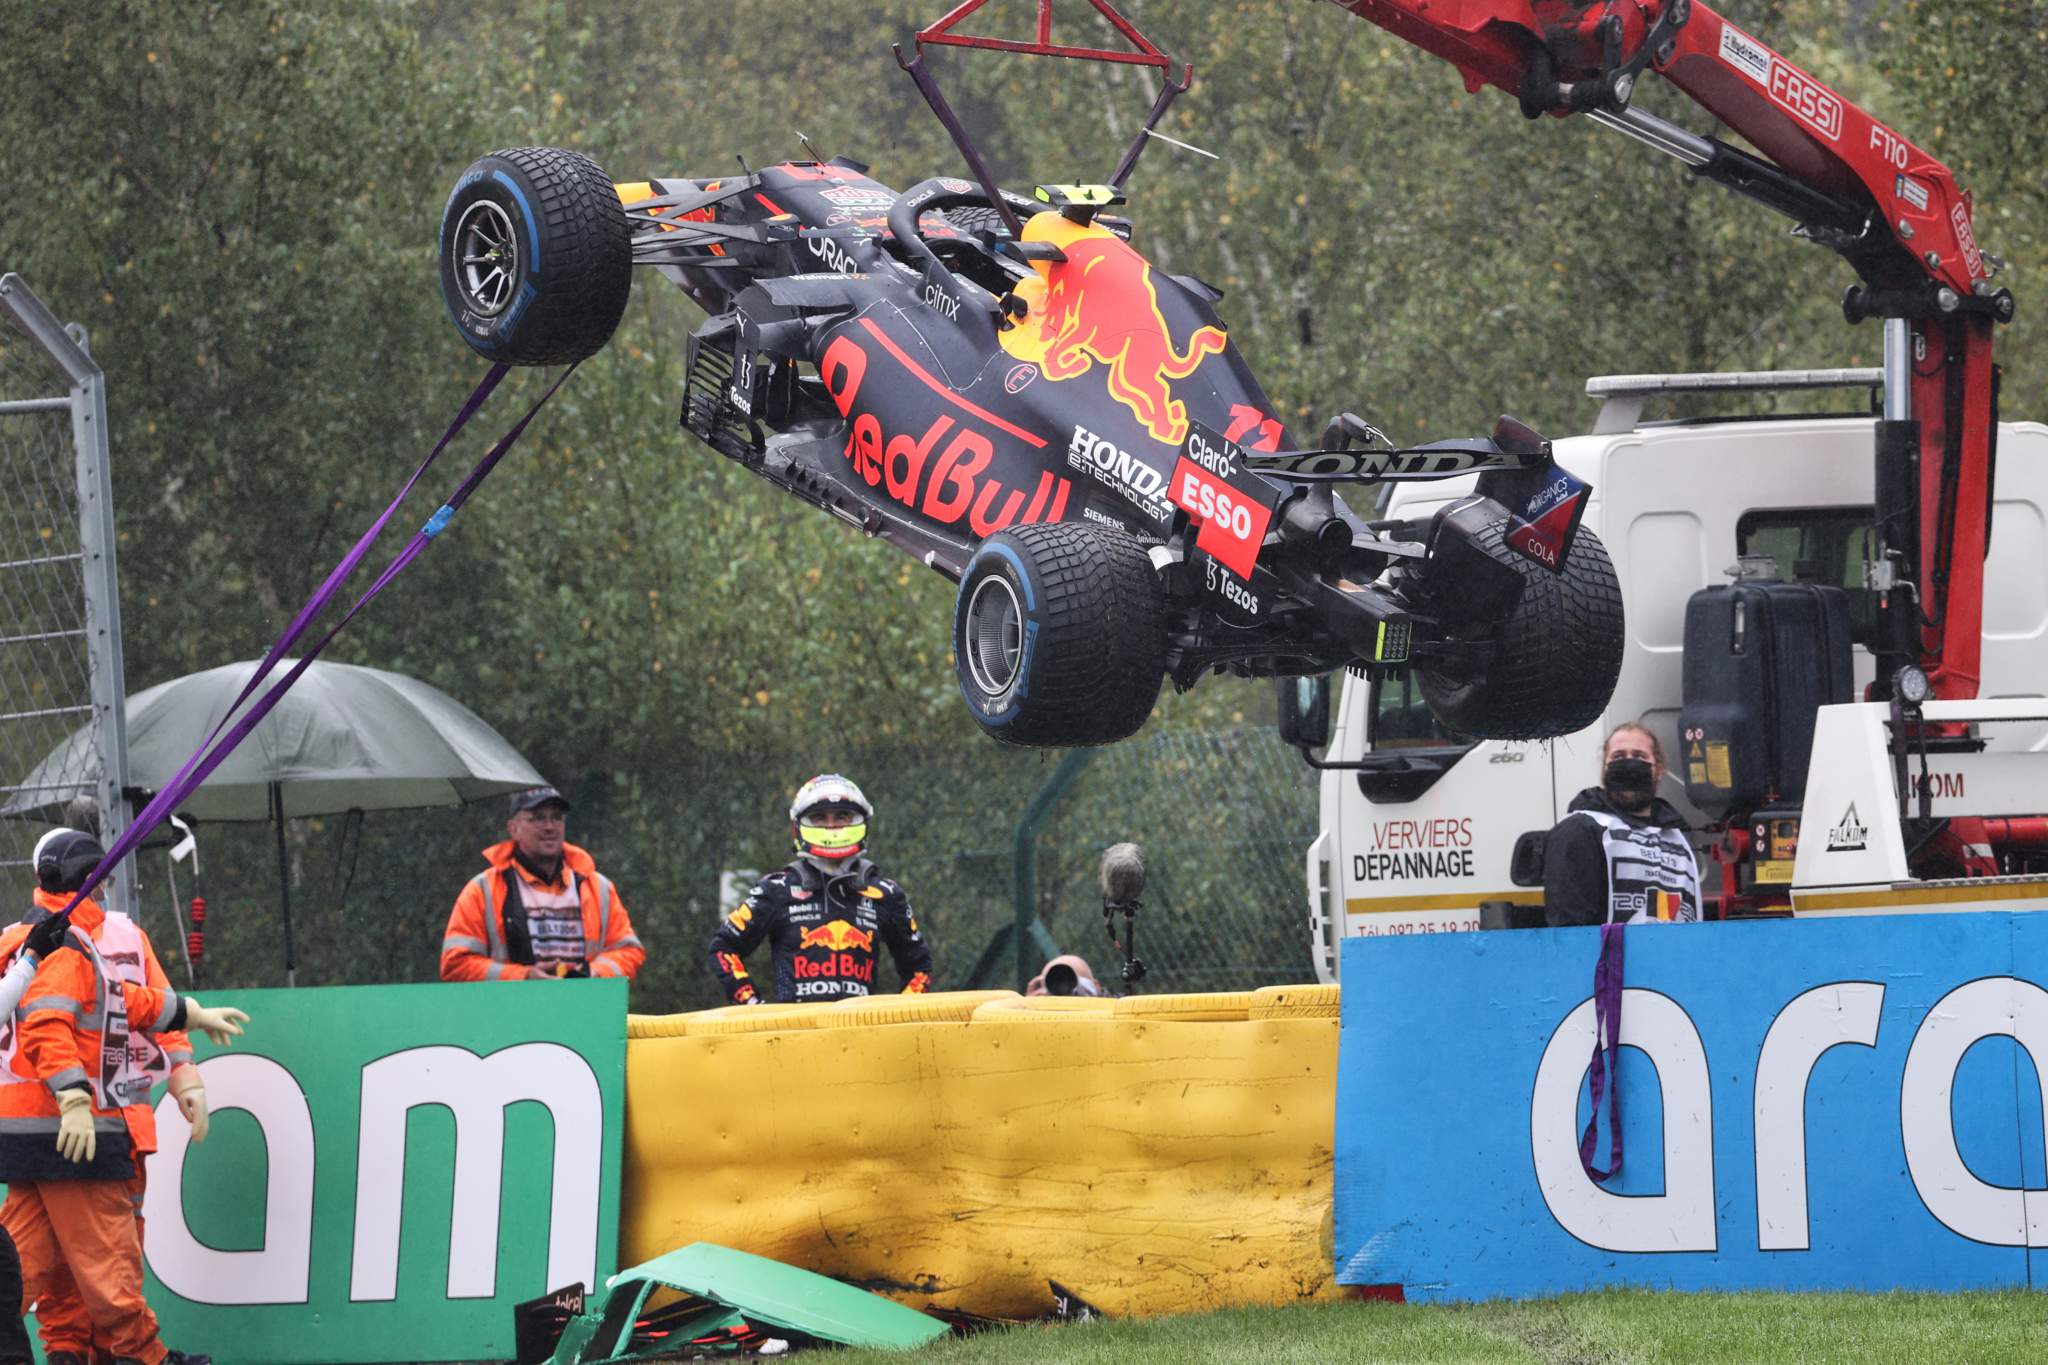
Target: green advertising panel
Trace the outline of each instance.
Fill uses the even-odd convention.
[[[577,1281],[596,1287],[615,1270],[623,1107],[626,983],[611,981],[435,985],[205,993],[207,1004],[234,1004],[252,1016],[244,1039],[222,1050],[193,1035],[213,1115],[208,1141],[190,1144],[190,1129],[167,1096],[158,1104],[159,1152],[148,1161],[147,1290],[169,1346],[211,1354],[220,1365],[511,1359],[513,1304]]]

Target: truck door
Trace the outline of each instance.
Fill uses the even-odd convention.
[[[1526,830],[1548,828],[1555,816],[1550,744],[1478,741],[1449,732],[1436,721],[1411,678],[1401,677],[1368,683],[1348,680],[1341,723],[1363,730],[1362,743],[1332,745],[1332,752],[1358,752],[1362,769],[1325,772],[1328,875],[1334,887],[1333,924],[1341,936],[1477,930],[1482,900],[1540,904],[1540,888],[1516,888],[1507,874],[1515,839]]]

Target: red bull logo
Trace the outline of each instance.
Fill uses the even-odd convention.
[[[1063,381],[1085,376],[1098,364],[1105,367],[1109,392],[1159,441],[1178,445],[1188,433],[1186,404],[1173,396],[1172,382],[1191,376],[1208,356],[1224,351],[1227,341],[1223,329],[1207,325],[1196,330],[1184,348],[1176,346],[1160,309],[1149,263],[1126,243],[1102,228],[1068,223],[1055,214],[1040,214],[1027,223],[1025,236],[1056,241],[1067,259],[1043,268],[1044,290],[1017,291],[1026,296],[1032,311],[1019,325],[1002,334],[1002,344],[1011,355],[1036,363],[1048,380]]]
[[[822,948],[836,953],[858,949],[872,952],[874,948],[874,932],[859,929],[847,921],[834,919],[814,928],[800,930],[798,949]]]
[[[1069,481],[1041,470],[1027,505],[1024,489],[1008,487],[987,471],[1001,438],[1013,438],[1037,449],[1046,446],[1045,438],[992,414],[961,397],[916,363],[872,318],[861,318],[860,333],[867,341],[857,342],[851,329],[832,339],[819,362],[819,374],[840,413],[850,419],[844,453],[856,473],[870,486],[885,488],[891,498],[935,521],[953,526],[964,519],[977,537],[987,537],[1014,523],[1056,522],[1062,518],[1070,490]],[[893,365],[918,381],[953,411],[935,411],[921,433],[885,429],[877,413],[859,410],[858,397],[871,364],[877,367]]]

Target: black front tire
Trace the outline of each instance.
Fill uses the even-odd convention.
[[[1484,669],[1465,677],[1418,667],[1415,674],[1430,711],[1452,732],[1477,738],[1536,740],[1571,734],[1597,721],[1612,695],[1621,665],[1625,634],[1623,601],[1611,559],[1595,533],[1582,528],[1574,539],[1561,574],[1537,565],[1504,545],[1505,520],[1483,531],[1473,543],[1499,563],[1513,566],[1524,580],[1520,596],[1496,634],[1497,648]]]
[[[594,161],[578,152],[551,148],[519,148],[491,153],[472,164],[459,180],[445,207],[440,233],[440,281],[449,315],[472,349],[492,361],[528,366],[567,365],[597,352],[617,328],[629,295],[632,269],[631,230],[612,181]]]
[[[1035,748],[1111,744],[1138,731],[1150,714],[1163,679],[1166,646],[1164,586],[1142,543],[1124,532],[1087,523],[1020,526],[997,534],[978,547],[961,579],[953,629],[957,677],[970,714],[986,733],[1004,743]]]

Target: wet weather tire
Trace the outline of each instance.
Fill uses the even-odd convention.
[[[986,732],[1004,743],[1038,747],[1088,746],[1116,742],[1138,731],[1150,714],[1163,677],[1166,643],[1164,586],[1142,543],[1122,531],[1085,523],[1022,526],[999,533],[983,543],[970,560],[960,583],[954,622],[955,671],[970,713]]]
[[[549,148],[520,148],[491,153],[472,164],[457,183],[444,211],[440,234],[440,279],[449,315],[470,346],[489,360],[528,366],[562,365],[580,360],[601,349],[618,325],[629,295],[632,268],[631,229],[611,180],[595,162],[578,152]]]
[[[1418,666],[1416,673],[1423,696],[1438,720],[1453,732],[1478,738],[1531,740],[1573,733],[1597,721],[1612,694],[1621,665],[1624,640],[1623,602],[1614,568],[1603,544],[1590,529],[1582,529],[1574,539],[1562,574],[1537,565],[1504,545],[1505,520],[1483,531],[1474,543],[1497,562],[1514,566],[1524,581],[1519,598],[1497,634],[1498,648],[1482,671],[1460,680]]]

